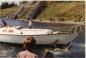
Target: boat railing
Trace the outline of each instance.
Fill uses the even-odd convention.
[[[75,26],[70,26],[62,27],[58,27],[57,30],[61,32],[58,32],[62,34],[69,33],[67,34],[77,33],[82,31],[82,29],[81,25],[73,25]]]
[[[81,25],[74,25],[76,26],[71,26],[69,30],[67,31],[70,33],[78,33],[82,31],[82,29]]]

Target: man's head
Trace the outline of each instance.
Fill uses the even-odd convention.
[[[24,42],[23,46],[25,50],[33,50],[36,46],[36,41],[33,37],[29,36],[26,36]]]

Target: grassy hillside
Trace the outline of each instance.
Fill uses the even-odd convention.
[[[59,1],[55,2],[48,2],[50,1],[46,2],[46,6],[48,6],[44,9],[46,10],[43,10],[41,14],[35,19],[39,19],[48,20],[51,18],[55,19],[53,20],[58,20],[62,17],[64,20],[68,20],[79,21],[84,21],[85,15],[84,17],[85,13],[85,2],[84,1],[76,2],[77,1],[73,2],[75,1],[69,2],[65,1],[67,2],[57,2]],[[15,6],[15,7],[4,9],[0,11],[2,17],[7,17],[5,16],[10,15],[14,13],[20,9],[20,7],[19,6]],[[29,6],[30,7],[25,7],[25,8],[19,15],[18,14],[19,18],[24,19],[26,19],[28,12],[31,13],[31,11],[36,7],[33,5],[27,5],[29,4],[25,5],[25,6]]]
[[[20,19],[26,19],[28,14],[32,12],[32,10],[34,10],[34,9],[37,5],[39,2],[37,2],[33,4],[29,4],[30,3],[22,4],[20,6],[15,6],[10,8],[3,9],[0,12],[1,13],[1,17],[6,17],[12,15],[13,16],[17,14],[18,18],[20,18]],[[21,9],[22,9],[22,10]],[[21,11],[20,10],[21,10]],[[17,13],[18,12],[18,13]]]
[[[85,10],[84,3],[85,2],[71,2],[65,3],[61,2],[63,3],[60,3],[56,2],[58,3],[53,2],[52,4],[50,3],[48,3],[48,5],[46,9],[36,18],[41,19],[51,19],[49,18],[58,19],[61,17],[62,17],[66,20],[75,20],[76,17],[82,17],[80,16],[84,17],[84,12],[85,12],[84,8]],[[78,19],[77,18],[77,20],[78,20]]]
[[[0,11],[2,17],[4,17],[11,14],[17,10],[17,7],[14,7],[10,8],[4,9]]]

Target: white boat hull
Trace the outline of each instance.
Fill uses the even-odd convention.
[[[45,44],[43,45],[47,44],[51,44],[57,41],[58,40],[57,44],[66,44],[70,42],[76,37],[77,37],[78,33],[73,33],[75,34],[63,34],[49,35],[36,35],[32,36],[36,39],[36,43],[39,44]],[[3,34],[3,36],[1,33],[0,38],[0,42],[14,43],[19,44],[23,44],[25,36],[26,35],[7,35]]]

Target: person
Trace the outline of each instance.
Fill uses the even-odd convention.
[[[32,20],[30,20],[29,23],[29,28],[32,28]]]
[[[7,26],[7,24],[2,18],[3,26]]]
[[[18,58],[38,58],[38,57],[34,52],[34,50],[36,46],[36,41],[33,37],[29,36],[27,36],[24,41],[23,47],[24,49],[24,51],[20,52],[17,57]]]
[[[48,50],[50,49],[45,49],[45,50],[44,54],[42,58],[54,58],[54,55]]]

